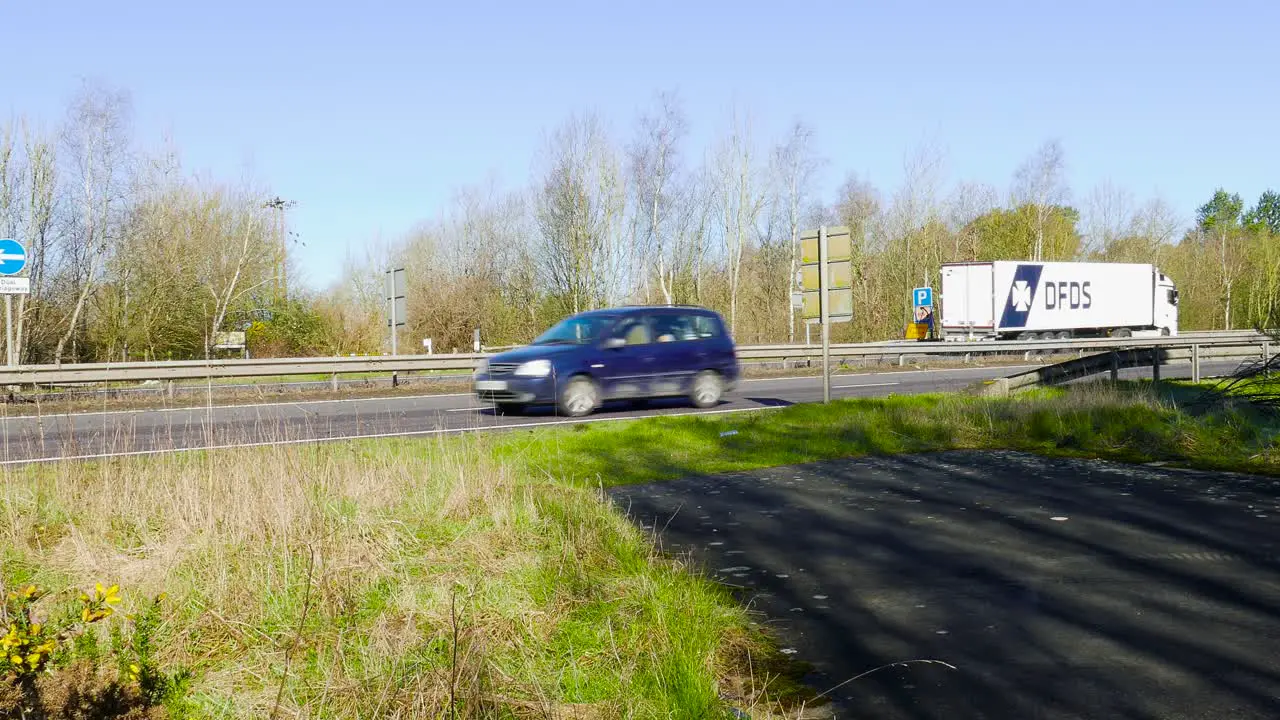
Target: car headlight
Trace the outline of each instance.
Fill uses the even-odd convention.
[[[473,371],[473,375],[479,375],[487,373],[488,369],[488,361],[485,359],[481,359]]]
[[[526,362],[517,367],[514,374],[517,376],[528,377],[546,377],[551,373],[552,367],[550,361],[545,359]]]

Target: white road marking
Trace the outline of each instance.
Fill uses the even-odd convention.
[[[52,456],[24,459],[9,459],[0,461],[1,466],[43,463],[61,461],[74,461],[170,454],[185,452],[336,442],[356,440],[459,434],[492,430],[536,428],[565,425],[613,422],[628,420],[643,420],[652,418],[731,414],[779,409],[786,406],[754,406],[745,408],[607,417],[596,417],[550,421],[503,424],[466,428],[442,428],[438,429],[311,438],[171,448],[99,453],[68,456]]]
[[[285,401],[265,403],[255,403],[203,406],[169,407],[142,409],[132,409],[34,415],[0,415],[0,420],[15,420],[53,419],[73,417],[85,417],[128,414],[222,410],[233,409],[295,406],[380,400],[416,400],[437,398],[472,397],[473,393],[453,393],[449,394],[428,394],[422,395],[325,399],[305,401]]]
[[[984,367],[899,370],[891,370],[856,373],[833,374],[832,378],[871,377],[882,375],[894,375],[932,373],[994,370],[1017,370],[1045,366],[1036,364]],[[750,378],[741,380],[741,383],[807,380],[819,380],[821,375],[809,375],[807,376],[790,376],[771,378]]]
[[[445,412],[453,413],[456,412],[464,412],[477,411],[482,410],[487,408],[485,407],[464,407],[462,408],[453,408],[445,409]]]
[[[866,388],[864,387],[879,387],[899,385],[899,382],[882,382],[880,383],[854,384],[848,385],[839,385],[831,386],[835,389]]]

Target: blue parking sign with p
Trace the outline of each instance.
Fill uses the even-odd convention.
[[[932,294],[932,288],[926,287],[921,288],[915,288],[913,291],[913,303],[915,307],[930,307],[933,305]]]

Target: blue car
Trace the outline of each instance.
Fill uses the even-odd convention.
[[[573,315],[552,327],[527,346],[496,355],[479,365],[473,376],[474,391],[481,401],[494,404],[500,412],[516,413],[531,405],[553,405],[564,415],[575,417],[586,416],[608,401],[687,396],[697,408],[717,406],[725,392],[735,388],[740,376],[735,347],[720,314],[704,308],[680,306],[644,306],[591,311]]]

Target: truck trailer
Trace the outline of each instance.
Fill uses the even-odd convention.
[[[1177,334],[1178,291],[1173,281],[1149,263],[989,261],[942,264],[941,271],[941,326],[945,340],[1007,339],[1026,340],[1083,337],[1118,337],[1171,336]]]

